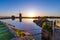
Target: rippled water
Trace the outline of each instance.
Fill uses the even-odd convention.
[[[14,25],[16,29],[22,30],[26,30],[26,31],[30,32],[31,35],[34,35],[34,38],[37,40],[41,40],[41,36],[42,28],[38,26],[34,23],[33,23],[32,19],[28,20],[30,19],[23,19],[22,23],[21,21],[20,23],[18,19],[17,19],[13,21],[9,19],[10,20],[1,20],[8,23]],[[38,35],[35,35],[33,34],[37,34]],[[39,33],[40,34],[38,34],[38,33]]]

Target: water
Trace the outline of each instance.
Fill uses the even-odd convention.
[[[41,37],[42,35],[41,36],[42,28],[38,26],[36,24],[32,22],[32,19],[23,19],[23,21],[20,23],[19,20],[17,19],[13,21],[9,19],[9,20],[0,20],[8,23],[14,25],[16,29],[19,29],[19,30],[25,30],[25,31],[28,31],[30,34],[33,35],[33,36],[36,40],[41,40]],[[37,34],[37,35],[34,35],[34,34]],[[39,34],[38,34],[39,33]]]

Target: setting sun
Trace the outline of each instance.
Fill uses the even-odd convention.
[[[28,17],[35,17],[35,13],[33,12],[29,12],[28,15]]]

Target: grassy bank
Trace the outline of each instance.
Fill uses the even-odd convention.
[[[0,40],[11,40],[14,36],[5,25],[1,22],[0,23]]]

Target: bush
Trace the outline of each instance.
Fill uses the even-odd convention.
[[[49,23],[45,22],[44,22],[42,26],[43,28],[51,32],[52,28],[52,22],[47,22]]]

